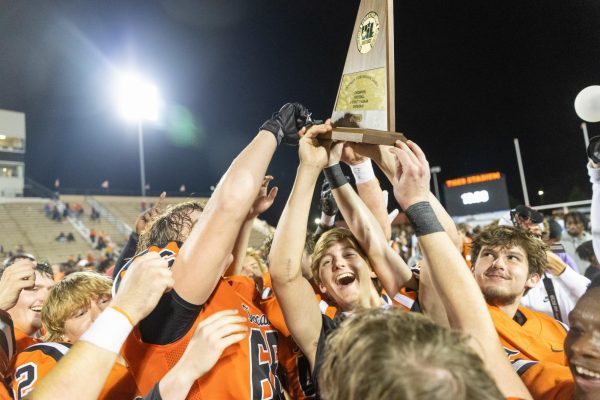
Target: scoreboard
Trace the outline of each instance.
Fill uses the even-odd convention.
[[[469,215],[510,209],[505,177],[503,173],[497,172],[489,172],[445,181],[444,188],[444,193],[446,208],[449,214],[453,216]]]

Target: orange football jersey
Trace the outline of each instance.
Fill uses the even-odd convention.
[[[285,388],[292,398],[298,400],[307,400],[316,398],[316,393],[312,381],[310,366],[307,359],[302,352],[293,339],[285,322],[282,310],[275,296],[272,295],[261,300],[262,307],[272,325],[277,329],[280,334],[278,340],[278,350],[279,362],[283,366],[285,373]],[[336,310],[334,306],[332,310]]]
[[[49,372],[70,348],[70,344],[43,342],[29,347],[17,355],[15,362],[15,369],[13,375],[13,391],[16,399],[19,400],[25,397]],[[134,398],[138,393],[133,378],[126,367],[120,364],[115,363],[106,381],[99,398],[108,400],[117,399],[129,400]]]
[[[519,375],[535,399],[571,399],[573,394],[573,378],[568,366],[564,348],[564,342],[567,332],[565,327],[559,322],[545,314],[531,310],[525,307],[518,307],[519,311],[526,320],[522,325],[510,317],[497,307],[487,305],[503,347],[514,369]]]
[[[199,322],[218,311],[229,309],[237,309],[240,315],[247,317],[246,324],[249,330],[247,336],[240,342],[232,345],[225,350],[213,369],[196,381],[188,394],[188,399],[282,399],[283,395],[281,383],[277,375],[278,365],[278,334],[269,321],[264,313],[256,304],[260,300],[253,278],[238,276],[220,280],[211,296],[204,305],[193,325],[183,337],[172,343],[164,345],[149,344],[142,341],[138,326],[123,345],[123,353],[142,393],[147,394],[160,379],[178,362],[186,348]],[[155,251],[168,260],[174,260],[180,248],[173,242],[162,248],[153,246],[147,251]],[[122,276],[129,264],[126,264],[118,274]]]
[[[16,353],[20,353],[28,347],[37,343],[41,343],[41,340],[35,338],[28,335],[21,330],[15,327],[14,329],[14,333],[16,344]]]

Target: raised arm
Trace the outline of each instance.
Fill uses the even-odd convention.
[[[355,150],[359,153],[371,158],[379,167],[393,185],[394,178],[396,171],[396,162],[394,156],[390,152],[391,146],[377,145],[371,145],[359,144]],[[438,219],[456,247],[460,249],[461,242],[454,222],[434,194],[429,191],[428,199]]]
[[[266,211],[273,204],[279,188],[274,187],[268,192],[268,186],[273,178],[272,176],[265,176],[257,196],[239,232],[232,252],[234,259],[232,263],[228,268],[224,275],[229,276],[240,275],[250,239],[254,222],[257,216]]]
[[[260,188],[267,168],[278,144],[282,142],[295,140],[308,115],[306,108],[297,104],[287,104],[269,120],[264,123],[259,132],[249,145],[236,157],[218,185],[181,249],[172,269],[175,280],[175,289],[178,295],[188,302],[194,304],[203,304],[211,294],[224,271],[221,267],[222,262],[232,251],[236,239]]]
[[[367,255],[376,274],[388,294],[393,297],[398,293],[401,287],[405,286],[412,276],[411,272],[403,260],[389,245],[380,223],[354,190],[350,184],[347,182],[341,186],[331,185],[336,202],[349,228]],[[343,143],[336,143],[330,153],[328,171],[340,170],[339,162]],[[378,193],[380,200],[382,193]]]
[[[371,159],[362,155],[354,150],[355,143],[345,143],[341,160],[345,163],[350,166],[355,181],[358,194],[361,199],[371,212],[383,230],[386,240],[391,240],[391,225],[388,217],[387,206],[380,184],[374,173]]]
[[[422,250],[428,264],[433,284],[446,307],[448,318],[452,327],[463,331],[471,336],[471,346],[481,357],[498,387],[506,397],[512,396],[525,399],[531,398],[530,394],[511,366],[502,348],[483,296],[460,253],[444,230],[431,205],[429,193],[429,165],[422,150],[414,143],[409,141],[408,144],[397,142],[398,147],[393,150],[398,162],[397,172],[394,181],[394,194],[400,205],[404,209],[416,232]]]
[[[304,354],[308,359],[312,369],[314,365],[317,346],[322,324],[321,313],[313,290],[309,282],[303,277],[301,269],[301,262],[312,196],[319,174],[327,162],[327,148],[320,144],[316,138],[319,134],[331,131],[331,126],[328,120],[325,125],[318,125],[311,127],[301,140],[299,149],[300,163],[292,191],[276,229],[269,257],[270,272],[274,290],[282,310],[287,325],[294,339]]]

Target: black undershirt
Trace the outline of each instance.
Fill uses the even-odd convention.
[[[202,309],[202,305],[194,305],[182,299],[173,289],[163,295],[154,310],[143,320],[139,324],[139,329],[143,342],[151,344],[164,345],[175,342],[183,337],[190,330],[199,314]]]

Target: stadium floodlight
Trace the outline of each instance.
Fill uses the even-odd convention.
[[[116,89],[116,97],[118,109],[122,116],[127,120],[137,122],[138,131],[141,185],[141,194],[144,198],[146,194],[145,167],[143,145],[143,122],[146,121],[154,122],[158,120],[162,101],[157,86],[153,84],[140,75],[131,72],[127,72],[118,75]]]
[[[117,99],[118,109],[125,118],[132,121],[157,121],[161,102],[158,87],[141,76],[130,72],[119,74],[117,84]]]

